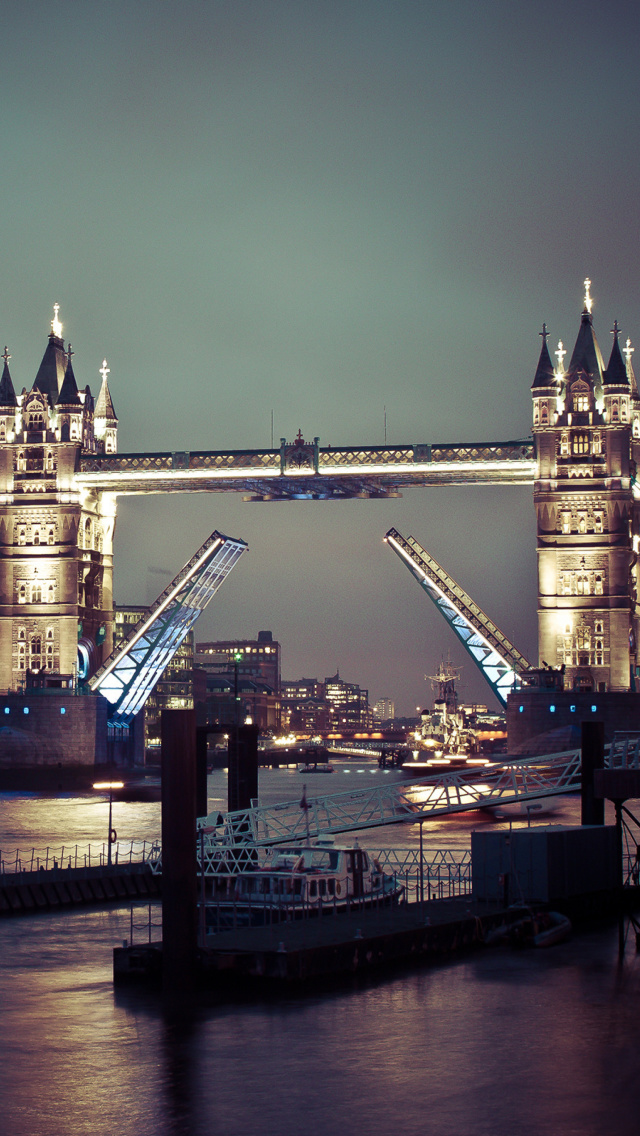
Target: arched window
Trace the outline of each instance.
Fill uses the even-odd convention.
[[[580,513],[578,516],[578,532],[584,535],[587,531],[587,519],[585,513]]]
[[[618,399],[613,399],[611,405],[611,422],[619,422],[619,403]]]
[[[49,583],[47,591],[47,603],[55,603],[55,587],[54,583]]]
[[[19,604],[25,604],[27,597],[26,588],[26,584],[22,583],[19,587],[18,594],[18,600]]]
[[[576,591],[578,595],[586,595],[590,594],[589,578],[587,573],[577,573],[576,578]]]
[[[47,540],[48,545],[54,545],[54,537],[55,535],[53,526],[48,527]]]
[[[541,403],[541,410],[540,417],[541,425],[548,425],[549,421],[549,415],[548,406],[546,402]]]
[[[603,515],[600,513],[596,513],[594,516],[594,533],[603,533]]]
[[[40,545],[40,531],[39,526],[34,526],[33,531],[33,545]]]
[[[49,627],[46,632],[46,637],[47,641],[53,641],[54,637],[54,632],[53,628]]]
[[[587,412],[589,409],[589,397],[587,393],[578,393],[573,395],[573,408],[574,412]]]
[[[26,644],[21,642],[18,646],[18,669],[22,670],[26,669]]]
[[[571,515],[569,511],[562,511],[562,532],[565,534],[569,534],[571,531]]]
[[[569,455],[569,441],[568,434],[564,433],[561,435],[560,446],[560,452],[561,456],[565,457]]]
[[[42,603],[42,588],[40,583],[33,583],[31,589],[31,604]]]
[[[589,438],[587,433],[576,433],[572,435],[572,453],[575,455],[585,455],[589,453]]]
[[[91,549],[92,543],[91,525],[91,521],[88,517],[85,522],[84,529],[84,549]]]
[[[601,574],[596,574],[594,581],[594,593],[597,595],[603,595],[603,578]],[[597,631],[597,625],[596,628]]]
[[[41,640],[40,636],[35,636],[31,638],[30,649],[30,663],[31,669],[39,669],[41,665]]]

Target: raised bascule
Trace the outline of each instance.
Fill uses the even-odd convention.
[[[629,339],[621,350],[619,325],[614,321],[611,353],[606,367],[594,330],[590,284],[587,280],[579,329],[571,357],[560,342],[551,362],[546,325],[532,385],[533,437],[493,443],[448,445],[420,442],[399,446],[322,447],[318,438],[307,443],[301,435],[275,449],[117,454],[117,423],[104,360],[98,397],[75,382],[71,346],[65,347],[57,304],[42,362],[31,387],[16,394],[6,347],[0,389],[0,689],[23,689],[27,673],[48,676],[85,674],[90,680],[111,655],[113,612],[113,539],[118,495],[202,491],[242,493],[248,500],[383,498],[398,496],[404,488],[475,483],[532,485],[537,522],[539,635],[540,664],[562,675],[565,691],[627,694],[635,690],[638,673],[638,552],[640,548],[639,488],[635,477],[640,451],[640,405]]]

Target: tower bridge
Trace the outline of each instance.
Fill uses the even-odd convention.
[[[283,438],[279,449],[265,450],[82,455],[74,481],[82,488],[118,494],[185,492],[241,492],[251,501],[298,500],[332,500],[350,498],[386,498],[398,496],[403,488],[468,484],[533,484],[537,467],[532,439],[502,442],[458,445],[415,444],[397,447],[321,447],[318,438],[307,444],[300,433],[291,445]]]
[[[301,436],[272,449],[117,454],[117,419],[108,383],[109,368],[104,360],[98,397],[75,381],[71,345],[65,347],[57,304],[43,359],[32,385],[16,394],[6,347],[0,386],[0,689],[21,689],[27,670],[74,674],[79,640],[95,674],[111,654],[113,613],[113,540],[118,495],[184,492],[236,492],[253,501],[390,498],[407,488],[479,484],[531,484],[537,520],[539,657],[550,668],[563,668],[568,689],[635,691],[638,671],[638,555],[640,551],[640,488],[636,480],[640,451],[640,399],[633,370],[631,341],[621,350],[617,321],[613,324],[611,353],[606,366],[594,331],[589,281],[571,358],[560,341],[552,361],[546,326],[531,389],[533,404],[532,438],[473,444],[437,444],[424,441],[398,446],[324,447]]]

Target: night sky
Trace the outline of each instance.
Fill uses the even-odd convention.
[[[57,301],[65,340],[72,340],[76,381],[99,392],[101,359],[107,356],[121,452],[268,447],[273,436],[320,438],[321,445],[383,444],[385,409],[389,443],[495,441],[527,437],[531,429],[530,387],[539,351],[542,320],[570,352],[580,323],[584,276],[591,277],[596,335],[607,360],[613,319],[638,344],[639,7],[636,3],[349,0],[26,2],[3,1],[0,99],[2,305],[0,327],[16,389],[32,386]],[[381,538],[391,525],[416,536],[534,662],[536,653],[535,530],[531,488],[472,488],[410,490],[401,500],[251,504],[232,494],[120,498],[116,540],[116,602],[150,603],[214,528],[249,541],[250,548],[197,625],[197,638],[251,637],[268,628],[283,645],[283,677],[341,675],[395,701],[399,714],[431,701],[429,676],[448,653],[462,666],[461,695],[494,704],[490,692],[425,594]]]

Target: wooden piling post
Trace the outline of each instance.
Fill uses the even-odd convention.
[[[193,990],[197,946],[196,809],[196,719],[194,710],[163,710],[161,718],[162,804],[162,903],[163,925],[163,988],[166,994],[178,1000]]]

